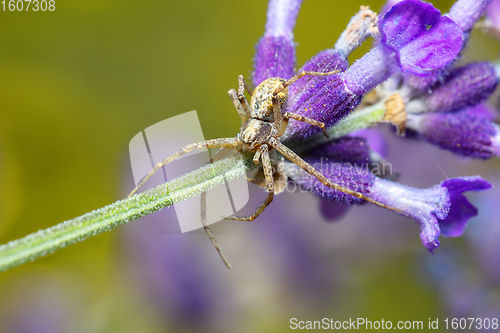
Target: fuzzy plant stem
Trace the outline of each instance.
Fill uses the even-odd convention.
[[[70,220],[66,221],[47,229],[36,232],[25,237],[0,246],[0,272],[52,253],[67,246],[115,228],[121,225],[171,205],[207,191],[222,184],[226,181],[237,178],[256,167],[252,160],[252,156],[246,154],[244,158],[236,157],[227,158],[208,165],[164,184]],[[347,118],[328,130],[331,140],[345,135],[353,131],[375,125],[383,118],[384,109],[379,106],[372,106],[353,113]],[[286,142],[292,150],[300,151],[305,148],[324,143],[329,140],[320,135],[301,141],[290,140]]]
[[[0,246],[0,271],[6,270],[54,252],[69,245],[99,234],[141,217],[199,194],[224,183],[224,181],[237,178],[255,166],[252,162],[236,157],[232,157],[213,163],[161,185],[133,196],[114,203],[81,216],[61,223],[55,226],[29,235],[25,237]]]

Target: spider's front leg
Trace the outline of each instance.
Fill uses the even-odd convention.
[[[137,186],[129,193],[128,197],[132,196],[135,192],[147,182],[156,172],[156,171],[164,166],[196,148],[200,149],[203,148],[234,148],[238,147],[241,143],[239,139],[235,138],[221,138],[219,139],[213,139],[187,145],[175,153],[165,158],[164,160],[157,164],[155,166]]]
[[[228,90],[228,94],[243,123],[247,121],[251,116],[250,111],[250,107],[244,95],[245,88],[249,94],[252,94],[242,75],[239,75],[238,80],[238,92],[234,89]]]
[[[259,149],[259,150],[256,154],[260,152],[266,183],[268,193],[266,198],[264,202],[259,206],[253,214],[247,217],[237,217],[239,216],[226,217],[226,219],[241,221],[252,221],[262,213],[269,204],[273,201],[274,195],[274,181],[272,172],[272,168],[269,155],[268,146],[267,144],[263,144]]]
[[[274,92],[274,94],[277,94],[288,87],[289,86],[305,76],[327,76],[339,73],[341,71],[339,70],[334,70],[334,71],[323,73],[324,72],[303,71],[295,75],[291,78],[282,84],[282,87],[281,87]]]

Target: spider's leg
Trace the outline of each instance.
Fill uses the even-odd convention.
[[[212,243],[216,249],[220,257],[226,266],[227,268],[231,268],[231,266],[229,262],[223,253],[221,248],[218,244],[211,231],[207,225],[206,220],[206,192],[202,192],[201,195],[201,220],[204,228],[208,236],[212,242]]]
[[[307,71],[303,71],[297,74],[282,84],[282,86],[276,89],[272,94],[276,95],[280,92],[285,89],[289,86],[294,83],[298,80],[305,76],[326,76],[336,74],[340,72],[340,70],[334,70],[336,71],[326,72],[327,73],[319,72]]]
[[[328,133],[327,135],[326,129],[324,123],[298,114],[289,112],[284,112],[286,113],[282,116],[286,119],[290,118],[295,120],[304,122],[321,128],[326,138],[329,138]]]
[[[252,93],[249,87],[244,79],[243,75],[239,75],[238,78],[238,98],[242,106],[250,116],[250,107],[247,100],[246,99],[244,94],[245,90],[246,90],[251,97]]]
[[[250,117],[250,113],[243,107],[238,97],[236,90],[232,89],[228,90],[228,94],[243,123],[247,121]]]
[[[238,93],[239,95],[243,95],[243,89],[250,95],[252,95],[252,92],[249,86],[244,79],[243,75],[239,75],[238,77],[239,87]]]
[[[217,251],[220,257],[228,269],[232,267],[229,262],[223,253],[221,248],[218,244],[210,229],[207,224],[206,215],[206,192],[201,192],[201,201],[200,205],[201,209],[201,220],[203,227],[212,243]],[[229,155],[232,156],[237,150],[224,147],[218,150],[212,157],[209,162],[212,163],[221,159],[228,154],[229,150],[233,152]]]
[[[234,216],[230,217],[226,217],[226,219],[242,221],[252,221],[263,212],[266,207],[273,201],[274,195],[274,184],[272,172],[272,168],[269,155],[268,148],[268,144],[263,144],[260,148],[263,167],[264,172],[266,181],[266,185],[268,193],[266,198],[264,202],[259,206],[253,214],[247,217],[240,217]]]
[[[236,148],[240,144],[240,140],[236,138],[221,138],[217,139],[208,140],[197,143],[190,144],[184,147],[180,150],[173,154],[165,158],[164,160],[157,164],[155,166],[141,182],[135,187],[133,191],[129,193],[128,197],[132,196],[136,191],[146,183],[148,179],[152,177],[156,172],[156,171],[162,167],[196,148],[220,148],[224,147],[231,148]]]
[[[287,147],[274,138],[269,139],[269,144],[282,154],[285,157],[291,161],[299,166],[307,172],[317,178],[323,184],[334,189],[356,197],[368,201],[384,208],[400,212],[402,211],[400,209],[388,206],[382,203],[368,197],[363,194],[338,184],[332,182],[328,179],[322,174],[305,161],[299,156]]]

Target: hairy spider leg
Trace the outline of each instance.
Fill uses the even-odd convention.
[[[250,113],[249,109],[245,109],[241,103],[238,97],[237,93],[235,89],[231,89],[227,92],[238,114],[242,121],[242,123],[245,123],[250,117]]]
[[[242,96],[243,92],[241,87],[243,86],[245,90],[246,90],[249,95],[252,95],[252,90],[251,90],[249,85],[246,82],[243,76],[244,75],[239,75],[238,78],[239,88],[239,92]],[[241,94],[240,92],[241,90]]]
[[[318,121],[298,114],[289,112],[285,112],[282,117],[287,120],[289,119],[293,119],[295,120],[304,122],[314,126],[320,127],[322,129],[323,133],[326,138],[329,138],[329,135],[327,133],[326,128],[323,122]]]
[[[227,268],[231,268],[231,265],[223,253],[221,248],[218,244],[211,231],[207,225],[206,222],[206,192],[202,192],[201,195],[202,210],[201,215],[203,227],[205,230],[212,243],[216,249],[220,257],[226,266]]]
[[[377,205],[384,208],[400,212],[403,210],[397,208],[391,207],[384,204],[368,197],[363,194],[338,184],[334,183],[329,180],[322,174],[299,156],[287,147],[277,140],[273,138],[269,139],[269,144],[278,151],[289,160],[297,165],[303,169],[308,173],[315,177],[325,185],[334,189],[356,197],[368,201]]]
[[[256,154],[260,152],[260,156],[262,161],[266,184],[268,194],[264,202],[256,209],[254,213],[247,217],[243,217],[235,216],[227,217],[225,218],[231,220],[244,221],[252,221],[262,213],[269,204],[273,201],[274,195],[274,181],[272,173],[272,166],[270,160],[268,148],[268,144],[262,144]]]
[[[251,97],[252,93],[249,87],[244,79],[243,75],[239,75],[238,78],[238,98],[244,109],[247,110],[247,113],[250,114],[250,107],[247,100],[246,99],[244,93],[246,89],[246,91]]]
[[[324,73],[322,72],[307,71],[303,71],[295,75],[284,83],[283,82],[282,87],[277,88],[274,92],[273,94],[276,95],[289,86],[305,76],[327,76],[339,73],[341,71],[339,70],[335,70],[333,71]]]
[[[204,229],[208,236],[218,253],[220,257],[228,269],[232,267],[228,260],[225,256],[221,248],[216,240],[207,224],[206,213],[206,206],[207,208],[206,199],[206,192],[202,192],[200,197],[202,202],[200,203],[201,209],[201,221]],[[231,156],[235,154],[237,150],[224,147],[218,150],[210,159],[210,164],[221,159],[226,156],[228,152],[232,151]]]
[[[218,139],[213,139],[187,145],[175,153],[167,157],[162,161],[155,165],[155,166],[141,182],[129,193],[128,197],[129,197],[136,193],[138,189],[144,185],[156,172],[160,168],[189,152],[196,148],[200,149],[203,148],[235,148],[241,144],[240,140],[236,138],[220,138]]]

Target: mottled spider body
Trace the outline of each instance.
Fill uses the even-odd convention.
[[[273,99],[276,100],[278,107],[282,110],[288,99],[288,88],[283,89],[283,86],[286,82],[286,80],[279,78],[269,78],[256,87],[251,97],[250,106],[250,114],[252,118],[274,122]],[[281,88],[282,90],[278,93],[274,95],[274,92]]]
[[[250,118],[243,123],[240,133],[236,137],[242,141],[244,149],[251,152],[256,152],[262,144],[267,143],[272,138],[277,138],[283,134],[279,130],[280,125],[275,117],[273,105],[273,99],[281,111],[288,100],[288,88],[284,89],[277,94],[273,95],[276,90],[282,88],[286,80],[278,78],[270,78],[261,83],[254,91],[251,97],[249,108]],[[286,128],[286,123],[284,123],[283,130]],[[232,91],[229,95],[232,96]]]

